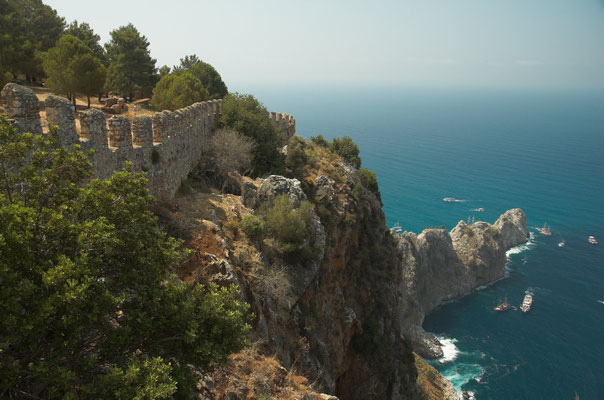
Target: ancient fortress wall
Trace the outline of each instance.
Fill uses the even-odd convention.
[[[56,125],[60,128],[59,135],[62,146],[79,144],[84,151],[92,149],[94,153],[92,159],[95,175],[100,178],[107,178],[115,171],[121,169],[126,161],[132,162],[135,170],[146,172],[152,194],[160,201],[169,201],[173,198],[181,183],[198,163],[208,144],[210,138],[217,126],[222,106],[222,100],[215,100],[197,103],[174,112],[164,111],[152,116],[138,116],[131,120],[124,116],[113,116],[108,119],[102,111],[95,109],[87,110],[79,113],[80,131],[76,130],[75,115],[72,105],[67,99],[52,95],[45,99],[46,126]],[[43,134],[39,102],[33,90],[11,83],[5,86],[0,95],[5,107],[5,112],[19,131]],[[278,129],[288,138],[295,133],[295,120],[291,115],[276,113],[269,113],[270,118]]]

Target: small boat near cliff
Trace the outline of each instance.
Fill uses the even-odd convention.
[[[543,227],[539,228],[540,232],[543,234],[547,236],[551,236],[551,231],[549,226],[548,226],[546,222]]]
[[[448,202],[454,202],[458,201],[454,198],[450,197],[447,197],[443,198],[443,201]]]
[[[499,299],[497,306],[492,309],[495,311],[505,311],[509,309],[510,307],[510,303],[509,305],[507,295],[502,303],[501,299]]]
[[[589,236],[588,240],[590,244],[597,245],[598,243],[598,242],[595,238],[594,236]]]
[[[558,243],[558,247],[564,247],[565,245],[565,241],[563,240]]]
[[[523,300],[523,302],[520,308],[523,313],[526,313],[531,310],[533,299],[532,295],[528,294],[526,294]]]

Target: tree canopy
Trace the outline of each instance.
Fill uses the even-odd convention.
[[[89,96],[99,92],[103,86],[105,81],[105,68],[98,59],[94,57],[92,51],[79,39],[71,35],[65,35],[57,41],[57,45],[49,50],[45,55],[43,63],[44,70],[48,77],[45,84],[54,92],[67,95],[75,101],[75,94],[78,93]]]
[[[258,175],[262,175],[270,173],[281,173],[284,168],[284,158],[279,149],[283,141],[269,117],[266,109],[254,96],[235,93],[236,94],[228,94],[224,99],[222,106],[222,112],[220,121],[223,126],[230,128],[250,138],[255,142],[252,154],[252,164],[253,174]]]
[[[47,5],[43,4],[41,0],[2,0],[0,4],[0,71],[9,71],[15,74],[21,73],[31,77],[38,76],[42,73],[41,62],[41,53],[54,46],[63,33],[65,26],[64,19],[58,15],[54,9]]]
[[[187,72],[191,73],[200,80],[203,85],[208,91],[211,99],[220,99],[227,95],[228,90],[219,73],[209,64],[202,61],[195,55],[188,55],[180,60],[180,65],[174,67],[173,72],[176,74]]]
[[[67,149],[59,146],[56,127],[44,135],[21,134],[16,132],[7,120],[0,118],[0,303],[0,391],[9,398],[57,398],[150,399],[185,398],[194,387],[194,372],[208,369],[215,363],[224,361],[229,352],[239,350],[245,343],[244,335],[249,330],[247,306],[237,301],[236,288],[229,289],[188,284],[170,275],[170,271],[182,257],[177,240],[166,237],[157,227],[157,220],[149,210],[152,199],[147,190],[144,174],[131,172],[127,167],[106,180],[90,180],[91,164],[77,146]]]
[[[111,41],[105,45],[109,62],[107,83],[106,87],[110,90],[114,90],[126,95],[131,99],[133,98],[135,91],[150,92],[155,82],[156,68],[155,66],[156,60],[150,57],[149,43],[146,37],[140,34],[138,30],[130,23],[111,32]]]
[[[187,72],[179,75],[170,74],[162,77],[153,90],[153,94],[151,104],[157,111],[166,110],[174,110],[188,106],[196,102],[207,100],[209,96],[208,92],[199,80],[192,74]]]
[[[80,23],[75,19],[65,30],[65,34],[69,34],[79,39],[91,50],[93,55],[101,61],[107,67],[107,60],[105,51],[103,47],[100,43],[100,36],[94,32],[88,23],[84,22]]]

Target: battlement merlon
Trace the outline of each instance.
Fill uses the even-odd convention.
[[[286,139],[290,138],[296,134],[296,129],[295,120],[293,116],[288,114],[282,113],[269,112],[269,118],[273,123],[276,128],[283,134]]]
[[[147,171],[150,192],[161,201],[171,201],[183,180],[199,162],[219,121],[222,108],[222,100],[212,100],[194,104],[176,111],[163,111],[151,116],[137,116],[132,121],[124,116],[114,116],[107,118],[105,113],[93,108],[79,112],[79,133],[77,129],[75,109],[67,99],[50,94],[45,100],[46,126],[59,126],[59,138],[61,145],[66,146],[79,143],[83,150],[91,149],[95,151],[91,159],[96,178],[108,178],[114,171],[122,169],[125,161],[132,161],[135,170]],[[9,82],[0,93],[0,102],[4,105],[5,113],[19,132],[29,132],[43,135],[42,122],[40,115],[40,104],[36,95],[31,89]],[[269,113],[269,118],[287,139],[295,133],[295,120],[291,115],[280,113]]]
[[[28,132],[36,134],[42,134],[42,127],[41,123],[39,101],[36,95],[32,90],[13,83],[7,83],[0,93],[0,98],[4,106],[7,117],[12,120],[13,125],[19,132]]]

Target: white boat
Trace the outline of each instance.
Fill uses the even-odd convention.
[[[565,246],[565,242],[563,239],[562,241],[558,243],[558,247],[563,247]]]
[[[589,236],[588,240],[590,244],[597,245],[598,243],[598,242],[595,238],[594,236]]]
[[[526,294],[523,300],[523,302],[521,306],[521,309],[523,313],[527,313],[531,308],[533,299],[531,294]]]

